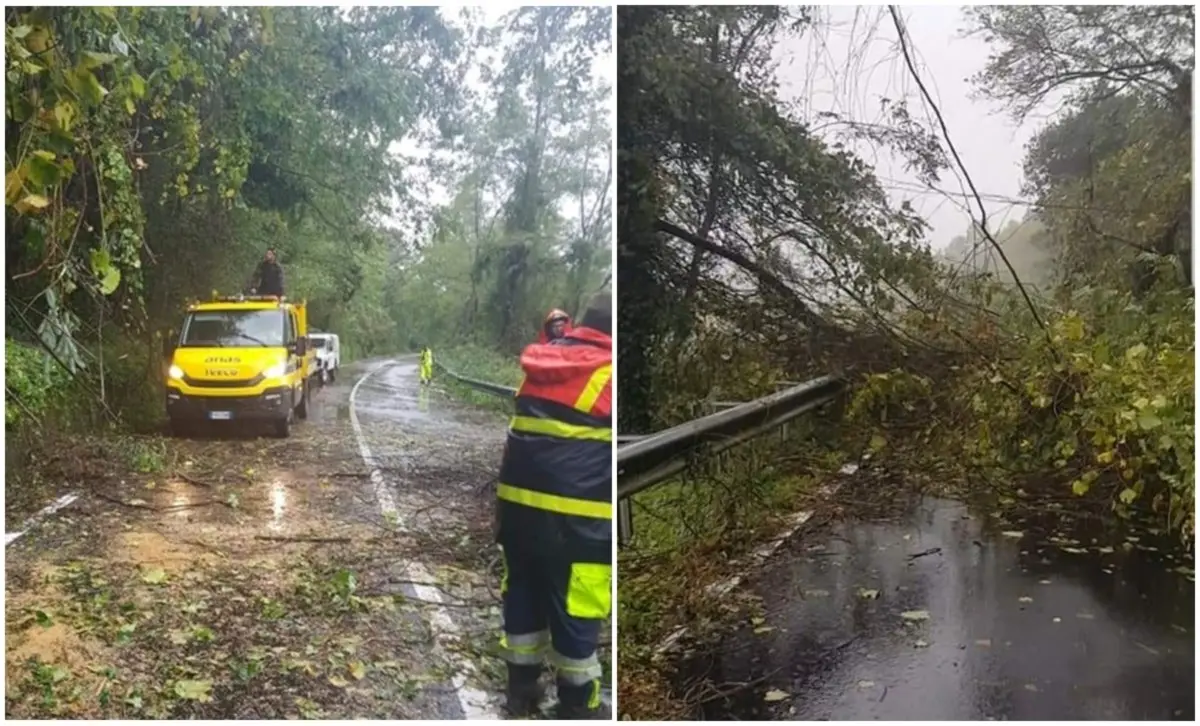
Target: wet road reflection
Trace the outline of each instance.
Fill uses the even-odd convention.
[[[1181,574],[1191,566],[1136,538],[1112,546],[1094,533],[1051,529],[1057,519],[989,527],[959,503],[927,497],[903,523],[843,522],[821,537],[791,544],[753,583],[765,606],[765,620],[728,637],[718,653],[686,664],[693,677],[705,671],[715,684],[763,679],[763,687],[708,705],[703,716],[713,719],[746,718],[817,720],[1064,719],[1194,719],[1194,584]]]
[[[276,479],[271,483],[270,498],[272,509],[272,519],[269,525],[269,529],[276,532],[283,530],[283,521],[287,500],[287,491],[282,481]]]

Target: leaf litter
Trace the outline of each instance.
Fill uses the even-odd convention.
[[[332,461],[357,459],[348,437],[317,439],[308,426],[287,442],[231,441],[170,441],[178,449],[176,463],[210,488],[174,483],[169,476],[119,478],[97,463],[92,478],[103,502],[78,526],[53,523],[44,529],[62,540],[53,546],[9,557],[6,666],[7,716],[14,718],[419,718],[430,713],[424,690],[444,685],[458,667],[437,653],[454,651],[482,659],[497,622],[489,586],[491,550],[485,499],[462,524],[420,539],[380,527],[374,502],[355,478],[317,486]],[[402,598],[388,583],[413,547],[457,568],[438,584],[457,607],[482,613],[460,644],[434,640],[426,606]],[[345,545],[255,541],[253,535],[272,523],[272,497],[288,496],[284,535],[314,532],[344,536]],[[139,491],[146,507],[122,508],[119,503],[135,500],[127,490]],[[209,498],[238,501],[238,507],[205,505]],[[345,516],[357,498],[357,509],[376,516]],[[445,484],[432,476],[426,486]]]

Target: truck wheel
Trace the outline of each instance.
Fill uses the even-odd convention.
[[[326,385],[329,379],[329,374],[326,369],[322,368],[319,373],[319,382],[322,387]]]
[[[302,420],[307,420],[309,413],[308,405],[309,403],[309,389],[310,387],[306,381],[302,386],[301,400],[299,405],[296,409],[297,417]]]
[[[181,420],[175,419],[169,420],[169,429],[170,433],[173,438],[189,438],[192,433],[192,428],[190,424]]]
[[[330,382],[334,382],[336,379],[336,368],[329,369],[328,376]]]
[[[290,434],[290,429],[295,413],[295,394],[291,393],[288,407],[283,417],[272,422],[273,434],[278,438],[288,438]]]

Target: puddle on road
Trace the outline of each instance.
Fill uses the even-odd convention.
[[[272,532],[279,532],[283,530],[284,526],[284,516],[287,505],[287,488],[281,480],[275,479],[271,485],[270,495],[272,510],[272,517],[268,527]]]
[[[1055,517],[995,525],[956,502],[926,497],[902,523],[850,520],[787,546],[751,584],[763,601],[766,617],[727,637],[715,652],[684,662],[685,681],[705,675],[713,685],[761,680],[761,686],[706,705],[705,719],[875,720],[1079,719],[1090,720],[1192,719],[1194,715],[1194,584],[1180,573],[1190,571],[1190,562],[1166,558],[1161,547],[1145,550],[1106,541],[1103,532],[1083,526],[1066,527]],[[766,703],[767,690],[783,691],[782,702]]]

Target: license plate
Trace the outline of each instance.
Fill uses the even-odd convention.
[[[230,420],[232,417],[232,412],[226,411],[209,411],[209,420]]]

